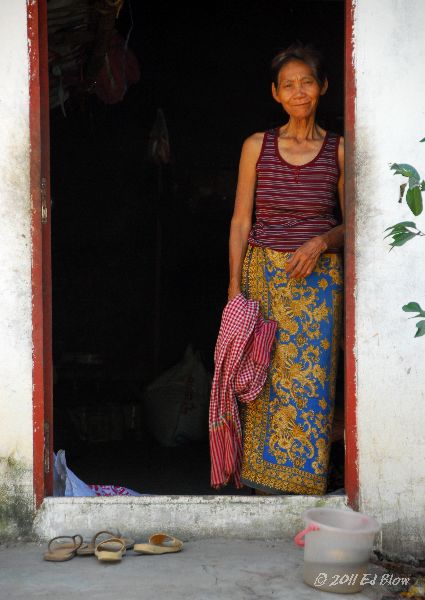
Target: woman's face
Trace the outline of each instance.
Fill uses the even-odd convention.
[[[284,65],[279,72],[277,89],[274,83],[272,85],[272,93],[275,100],[282,105],[283,109],[292,117],[299,119],[307,118],[316,113],[320,97],[327,91],[327,79],[322,87],[318,83],[310,66],[303,62],[296,60],[292,60]]]

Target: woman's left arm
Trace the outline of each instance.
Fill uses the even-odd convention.
[[[287,270],[289,277],[296,278],[301,278],[306,277],[312,273],[321,254],[329,248],[342,248],[344,244],[344,225],[343,223],[328,231],[327,233],[317,236],[305,243],[295,252],[287,265]],[[338,182],[338,194],[342,217],[344,220],[344,140],[341,136],[338,151],[338,159],[340,174]]]

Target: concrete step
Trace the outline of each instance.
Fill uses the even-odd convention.
[[[305,496],[155,496],[134,497],[49,497],[45,499],[36,516],[34,527],[35,536],[41,540],[47,540],[59,535],[79,533],[89,539],[95,532],[105,529],[117,530],[122,534],[140,539],[145,538],[154,532],[163,531],[169,532],[185,540],[216,537],[227,538],[270,540],[293,536],[305,526],[301,518],[302,512],[308,508],[319,507],[347,508],[347,495]]]

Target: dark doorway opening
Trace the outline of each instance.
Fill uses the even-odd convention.
[[[172,397],[162,408],[154,405],[157,397],[149,392],[151,384],[193,349],[192,366],[169,375],[176,385],[176,398],[186,397],[192,403],[193,385],[205,399],[205,381],[213,371],[213,349],[227,292],[227,246],[241,144],[249,134],[281,124],[285,119],[271,97],[268,70],[271,56],[296,39],[314,42],[326,55],[330,86],[320,108],[319,122],[326,129],[343,134],[344,3],[340,1],[289,1],[217,3],[185,12],[181,6],[160,2],[142,3],[126,0],[115,26],[124,39],[132,26],[129,44],[137,58],[141,73],[139,82],[128,88],[121,103],[107,105],[93,93],[73,92],[51,110],[54,402],[55,450],[65,448],[69,466],[87,483],[105,483],[126,486],[146,494],[210,494],[208,436],[205,406],[203,433],[190,431],[190,419],[179,425],[180,412],[191,412],[187,404],[176,413]],[[341,353],[328,492],[343,488],[344,475],[342,350]],[[153,130],[160,108],[169,134],[170,160],[160,167],[150,157]],[[251,493],[229,486],[218,493]],[[163,420],[149,413],[153,406],[161,412]],[[153,423],[164,422],[164,429],[154,427]],[[161,239],[159,251],[158,221]]]

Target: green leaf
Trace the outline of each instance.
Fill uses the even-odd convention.
[[[410,302],[404,306],[403,305],[402,310],[406,312],[413,312],[420,313],[416,316],[425,316],[425,312],[417,302]]]
[[[420,187],[421,191],[425,191],[425,180],[423,180],[420,185]]]
[[[397,164],[399,163],[395,163],[391,165],[390,169],[395,171],[394,175],[400,174],[405,177],[411,178],[415,180],[419,183],[420,179],[420,176],[417,170],[412,166],[408,164],[403,163]]]
[[[416,323],[417,331],[414,337],[419,337],[425,335],[425,320],[423,320]]]
[[[415,216],[417,216],[422,213],[423,208],[421,191],[419,187],[415,187],[412,189],[408,189],[406,197],[406,201],[410,209]]]
[[[416,230],[416,225],[414,222],[406,221],[407,222],[402,222],[398,223],[393,226],[386,228],[385,231],[387,231],[391,229],[402,228],[406,227],[415,228]]]
[[[419,141],[421,142],[425,142],[425,138],[424,138]]]
[[[405,226],[401,225],[397,225],[392,228],[392,230],[383,238],[385,239],[393,235],[395,240],[398,237],[402,234],[411,233]],[[416,232],[415,235],[417,234]]]
[[[397,233],[394,235],[394,239],[392,243],[390,244],[392,247],[401,246],[405,244],[406,242],[415,237],[418,235],[412,232],[403,232],[401,233]]]

